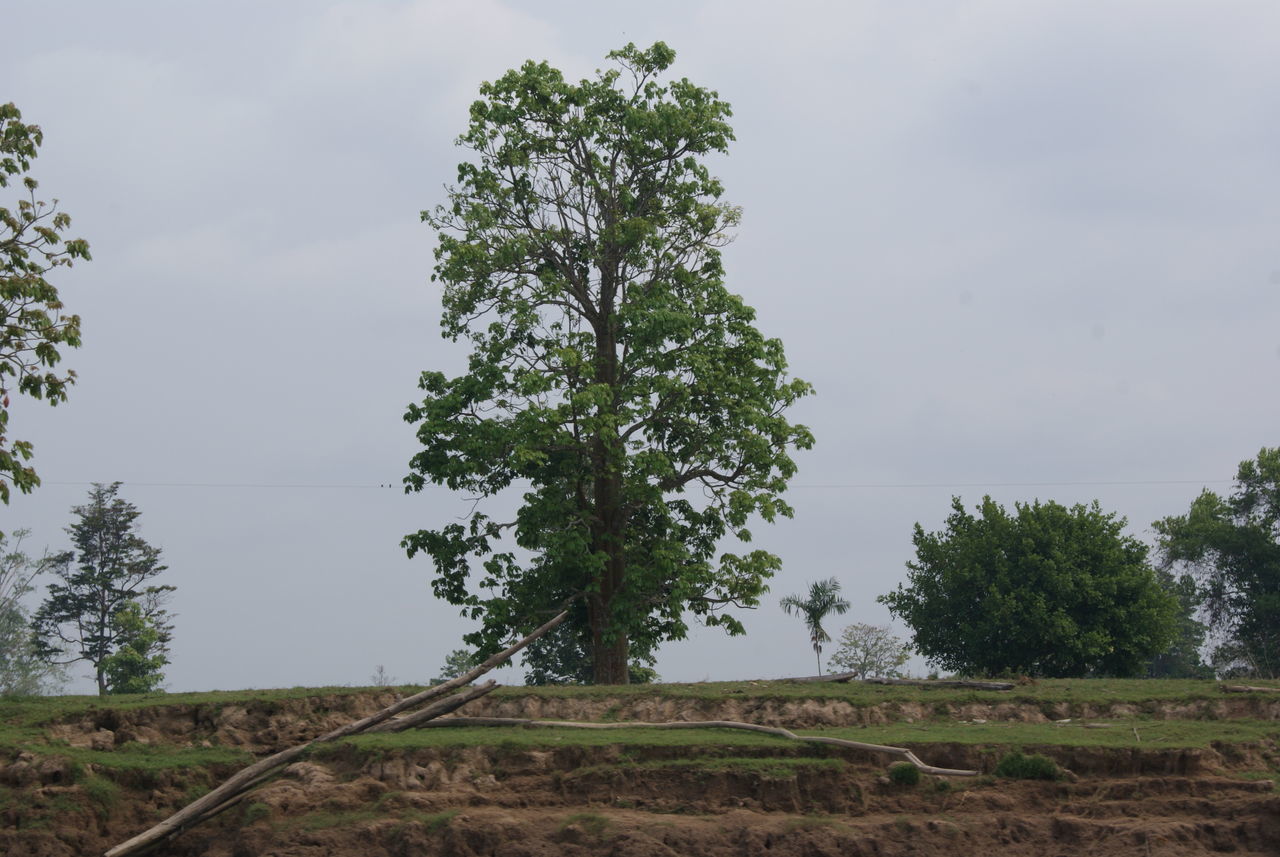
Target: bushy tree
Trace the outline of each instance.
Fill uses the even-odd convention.
[[[829,659],[829,666],[855,674],[858,679],[872,677],[897,678],[903,676],[899,668],[909,660],[912,654],[910,646],[890,632],[890,627],[856,623],[844,628],[838,640],[838,647]]]
[[[977,508],[979,515],[970,514],[956,496],[944,530],[928,533],[917,523],[914,535],[916,561],[908,563],[908,583],[879,599],[913,631],[915,648],[933,663],[945,669],[971,675],[1016,673],[1053,677],[1139,675],[1153,655],[1166,651],[1175,634],[1176,599],[1164,591],[1147,561],[1147,546],[1123,533],[1126,520],[1102,511],[1097,503],[1067,507],[1054,502],[1017,503],[1012,514],[987,496]]]
[[[66,314],[56,287],[45,277],[53,268],[69,266],[77,259],[89,260],[89,246],[83,239],[63,239],[62,235],[71,225],[70,215],[58,210],[57,200],[46,202],[37,197],[38,182],[26,174],[44,138],[40,127],[23,123],[20,111],[12,103],[0,105],[0,189],[8,188],[14,180],[22,189],[12,209],[0,201],[0,500],[8,504],[12,484],[25,494],[40,483],[35,470],[27,464],[34,452],[30,441],[8,439],[10,395],[15,392],[46,400],[53,406],[66,400],[68,386],[74,382],[75,372],[57,373],[53,368],[61,361],[60,346],[77,347],[81,344],[79,316]]]
[[[732,140],[727,102],[685,80],[660,82],[675,53],[660,42],[645,51],[630,45],[609,55],[617,66],[573,85],[547,63],[529,63],[484,86],[460,142],[475,158],[461,165],[448,204],[422,215],[439,235],[434,280],[443,283],[443,330],[447,338],[470,340],[468,371],[455,378],[430,370],[419,378],[424,399],[406,412],[422,445],[405,485],[413,492],[432,482],[483,499],[518,486],[524,502],[513,520],[494,520],[477,506],[466,523],[409,534],[403,541],[410,555],[425,551],[435,562],[434,592],[483,624],[467,641],[487,653],[577,598],[585,608],[573,618],[598,683],[626,683],[631,662],[648,659],[661,641],[685,637],[687,614],[739,634],[744,626],[725,607],[755,607],[780,561],[765,550],[715,555],[723,536],[749,540],[748,521],[792,514],[781,495],[795,470],[789,450],[811,445],[811,433],[783,417],[788,406],[811,390],[805,382],[788,378],[782,344],[756,330],[753,310],[725,287],[719,249],[740,217],[703,161]],[[502,535],[513,536],[514,545],[502,551]]]
[[[113,615],[112,624],[117,633],[117,644],[114,652],[102,661],[102,670],[106,679],[108,693],[149,693],[161,689],[164,682],[163,667],[168,664],[168,637],[155,616],[146,616],[137,601],[128,601]]]
[[[1195,499],[1186,515],[1167,517],[1153,524],[1158,536],[1158,548],[1164,568],[1183,568],[1195,575],[1210,628],[1222,640],[1212,658],[1218,669],[1273,678],[1280,677],[1280,448],[1262,448],[1255,459],[1240,463],[1232,494],[1226,499],[1207,489]]]
[[[12,533],[12,541],[0,532],[0,696],[15,695],[31,695],[51,691],[62,683],[61,671],[37,652],[23,599],[34,590],[33,580],[49,565],[49,557],[32,558],[22,550],[22,542],[30,534],[25,529]]]
[[[93,666],[100,695],[111,693],[110,658],[126,645],[132,647],[141,639],[138,635],[155,631],[155,638],[136,653],[145,659],[162,655],[173,633],[164,604],[176,587],[149,583],[167,567],[160,563],[160,550],[150,545],[135,530],[139,509],[117,496],[120,484],[94,484],[89,493],[89,502],[72,510],[77,519],[67,530],[76,549],[59,554],[52,570],[58,581],[48,586],[48,594],[32,621],[41,655],[64,664],[84,660]],[[132,621],[132,605],[136,607],[145,627],[140,631]]]
[[[822,674],[821,661],[822,645],[832,639],[821,623],[833,612],[840,615],[844,614],[852,605],[840,596],[841,585],[837,579],[833,577],[811,583],[807,596],[791,595],[781,599],[780,604],[785,613],[797,615],[803,620],[808,631],[818,664],[818,673]]]

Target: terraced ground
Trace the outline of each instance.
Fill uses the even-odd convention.
[[[354,738],[319,748],[218,817],[163,846],[157,853],[180,855],[621,855],[892,855],[905,854],[1163,855],[1280,854],[1280,693],[1223,694],[1213,681],[1042,681],[1008,691],[749,682],[614,688],[504,688],[467,706],[459,715],[601,722],[734,720],[911,749],[928,765],[977,770],[980,775],[899,782],[883,755],[733,730],[576,729],[460,726]],[[102,853],[196,798],[254,758],[314,737],[416,690],[331,688],[113,698],[68,697],[0,702],[0,854],[37,857]],[[1054,779],[1028,780],[996,775],[1002,759],[1014,750],[1051,759]]]

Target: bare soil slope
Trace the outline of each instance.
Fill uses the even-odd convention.
[[[961,741],[923,742],[911,746],[929,764],[980,769],[988,776],[895,785],[886,778],[885,760],[869,753],[797,746],[793,743],[731,745],[716,731],[695,745],[580,742],[558,731],[514,741],[495,730],[490,738],[452,743],[436,731],[424,742],[343,743],[298,763],[221,816],[163,847],[165,855],[321,855],[705,855],[1172,855],[1280,853],[1280,793],[1273,789],[1279,766],[1280,702],[1262,695],[1168,703],[1034,704],[989,700],[939,704],[926,698],[860,705],[845,701],[736,694],[729,698],[676,698],[656,693],[578,698],[511,693],[486,698],[465,713],[573,720],[731,719],[797,728],[856,727],[909,721],[940,729],[959,721],[1043,722],[1056,714],[1105,720],[1114,731],[1160,719],[1183,718],[1214,724],[1245,720],[1276,726],[1260,740],[1160,748],[1045,745],[1026,748],[1053,757],[1068,772],[1058,781],[1018,781],[989,776],[1006,747]],[[388,703],[392,691],[279,700],[88,708],[43,724],[10,750],[0,750],[0,855],[41,857],[99,854],[188,802],[252,757],[300,742]]]

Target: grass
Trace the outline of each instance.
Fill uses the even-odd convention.
[[[601,699],[616,701],[652,696],[682,700],[737,698],[841,700],[858,707],[889,703],[915,703],[945,710],[946,706],[973,703],[1013,703],[1035,705],[1063,703],[1100,705],[1123,703],[1191,702],[1224,698],[1214,680],[1087,679],[1043,679],[1005,691],[984,691],[960,688],[925,688],[885,685],[751,681],[618,686],[502,687],[494,693],[498,698]],[[391,691],[406,695],[418,692],[423,686],[407,685],[390,688],[327,687],[117,695],[108,697],[76,696],[0,698],[0,726],[35,726],[77,718],[108,709],[123,711],[149,707],[208,706],[215,709],[230,705],[270,708],[281,701],[357,695]],[[1280,687],[1280,681],[1250,680],[1255,685]]]
[[[610,824],[609,818],[590,812],[574,814],[566,818],[560,826],[561,832],[572,826],[577,826],[590,836],[597,839],[602,838]]]
[[[789,779],[802,772],[823,772],[836,774],[844,769],[846,763],[836,758],[821,758],[753,757],[729,756],[725,757],[662,759],[642,761],[623,761],[610,764],[579,767],[566,776],[570,778],[611,773],[620,770],[652,771],[659,770],[671,770],[695,773],[727,773],[753,775],[768,779]]]

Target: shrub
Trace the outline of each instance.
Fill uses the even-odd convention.
[[[1012,751],[1004,756],[996,766],[995,771],[996,776],[1014,779],[1032,779],[1055,780],[1060,776],[1060,771],[1056,763],[1047,757],[1037,754],[1024,756],[1020,751]]]
[[[889,780],[895,785],[913,787],[920,782],[921,775],[919,769],[914,765],[908,762],[902,762],[891,765],[888,771]]]

